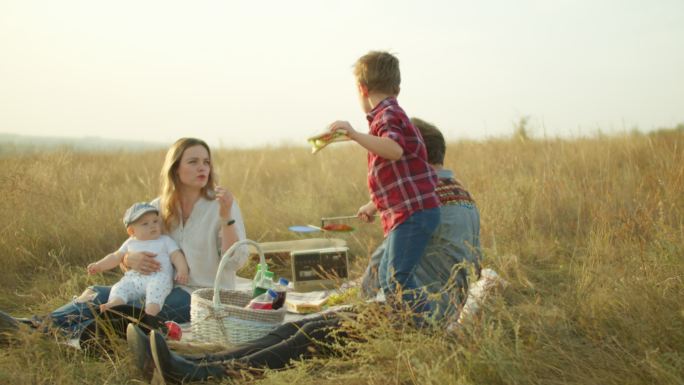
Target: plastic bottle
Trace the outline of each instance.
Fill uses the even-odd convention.
[[[256,272],[252,282],[252,287],[253,297],[255,297],[259,294],[254,294],[257,286],[262,279],[263,278],[262,263],[261,265],[260,263],[256,265]],[[267,267],[266,265],[266,270],[268,270]]]
[[[255,287],[253,291],[253,297],[256,297],[266,292],[266,291],[274,286],[273,279],[274,273],[270,271],[263,271],[262,274],[261,279],[257,282]]]
[[[287,279],[281,277],[276,285],[275,284],[274,290],[277,295],[273,302],[273,309],[278,309],[282,307],[285,303],[288,285],[289,283]]]
[[[246,308],[264,310],[269,310],[273,309],[273,301],[277,298],[277,293],[272,289],[268,289],[267,291],[254,298],[245,306]]]
[[[462,324],[479,312],[481,305],[496,286],[504,287],[509,284],[497,274],[494,270],[487,268],[481,270],[481,278],[472,285],[468,292],[468,296],[465,304],[459,315],[458,324]],[[456,324],[453,328],[450,324],[447,330],[451,331],[455,330]]]

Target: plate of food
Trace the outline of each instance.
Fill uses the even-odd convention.
[[[347,131],[341,129],[333,132],[329,131],[324,132],[320,134],[313,136],[307,139],[312,148],[312,154],[316,153],[330,144],[335,142],[346,141],[350,140]]]

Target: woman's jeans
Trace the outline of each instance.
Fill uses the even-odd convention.
[[[417,211],[390,232],[387,237],[387,247],[381,259],[378,272],[380,284],[389,303],[396,303],[400,296],[403,303],[409,306],[416,313],[429,313],[431,308],[426,295],[417,285],[414,272],[420,262],[426,247],[440,221],[440,208],[432,208],[432,209]]]
[[[52,321],[54,326],[62,329],[73,337],[80,335],[82,330],[89,324],[95,321],[93,311],[99,312],[99,305],[107,302],[111,288],[110,286],[91,286],[80,296],[50,313],[49,317]],[[190,322],[190,302],[191,298],[189,293],[179,287],[174,287],[170,294],[166,298],[164,305],[157,317],[166,320],[171,320],[180,323]],[[128,302],[128,304],[144,309],[144,299],[141,300]]]

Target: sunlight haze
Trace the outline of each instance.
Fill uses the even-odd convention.
[[[359,131],[368,129],[357,100],[352,69],[353,61],[370,50],[387,50],[399,56],[402,73],[402,91],[398,100],[408,114],[436,123],[450,140],[510,135],[517,120],[529,115],[532,134],[563,137],[627,131],[637,127],[643,131],[684,124],[684,3],[680,0],[644,1],[423,1],[260,1],[72,1],[2,0],[0,8],[0,132],[31,135],[79,137],[84,136],[169,143],[182,136],[200,137],[215,145],[244,146],[299,144],[334,120],[349,120]]]

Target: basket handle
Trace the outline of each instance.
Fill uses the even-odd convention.
[[[264,271],[267,266],[264,254],[260,246],[257,242],[248,239],[244,239],[236,242],[224,253],[222,257],[217,270],[214,284],[213,303],[214,307],[217,308],[221,305],[220,303],[219,286],[221,274],[226,265],[237,249],[241,246],[246,244],[253,245],[256,249],[260,259],[260,263],[262,266],[262,271]]]

